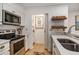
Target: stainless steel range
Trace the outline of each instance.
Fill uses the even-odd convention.
[[[11,48],[11,55],[15,55],[13,54],[17,55],[19,55],[23,54],[21,55],[25,54],[25,44],[24,46],[25,37],[23,36],[17,35],[19,36],[17,36],[14,38],[12,38],[10,46]]]
[[[25,54],[25,48],[24,44],[25,36],[23,35],[17,35],[14,33],[3,33],[5,34],[0,34],[0,55],[6,55],[4,54],[9,55],[21,55]],[[7,50],[6,51],[6,49],[7,49]]]

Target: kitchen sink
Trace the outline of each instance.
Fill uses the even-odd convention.
[[[76,43],[68,39],[56,39],[61,43],[71,43],[76,44]]]
[[[79,52],[79,44],[76,43],[68,39],[57,39],[61,44],[63,47],[71,51]]]
[[[73,37],[79,38],[79,36],[75,36]]]

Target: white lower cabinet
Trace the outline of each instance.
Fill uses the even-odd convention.
[[[7,51],[0,52],[0,55],[10,55],[10,51],[6,50]]]
[[[8,41],[7,43],[5,43],[1,45],[0,46],[0,55],[10,55],[10,45]]]
[[[53,55],[60,55],[60,52],[57,47],[55,43],[54,42],[53,40],[53,51],[52,49]]]

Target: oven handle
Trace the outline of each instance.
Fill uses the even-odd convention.
[[[22,38],[21,38],[18,40],[11,41],[11,44],[13,44],[17,42],[25,39],[25,37],[24,37]]]

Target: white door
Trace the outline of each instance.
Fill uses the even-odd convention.
[[[45,15],[41,14],[43,15],[33,15],[32,25],[33,33],[33,42],[38,43],[44,44],[44,32],[45,20]]]

